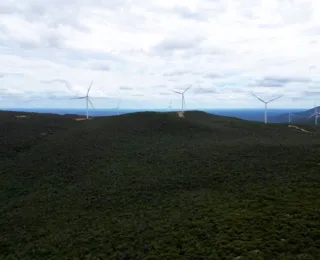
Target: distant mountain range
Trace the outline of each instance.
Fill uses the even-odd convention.
[[[307,119],[315,112],[315,108],[313,108],[308,110],[297,112],[291,113],[291,123],[310,124],[314,124],[314,117]],[[289,122],[289,113],[284,113],[286,114],[282,114],[275,116],[270,116],[268,120],[269,122],[276,123],[284,123]],[[318,112],[320,112],[320,106],[318,106],[317,109]],[[320,119],[319,122],[320,124]]]

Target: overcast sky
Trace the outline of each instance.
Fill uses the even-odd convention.
[[[71,97],[84,95],[92,79],[93,83],[90,95],[95,106],[99,108],[114,108],[120,98],[122,108],[167,108],[171,99],[173,107],[180,108],[180,96],[170,90],[180,91],[192,84],[191,88],[185,95],[187,108],[241,108],[262,107],[263,104],[250,94],[255,93],[265,100],[277,95],[285,95],[282,99],[275,101],[270,107],[290,107],[307,108],[312,107],[315,99],[320,104],[320,0],[312,0],[147,0],[1,0],[0,5],[0,108],[13,107],[84,107],[84,100],[70,100]]]

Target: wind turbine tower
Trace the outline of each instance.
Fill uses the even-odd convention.
[[[264,119],[265,124],[267,124],[268,118],[267,120],[267,115],[268,103],[269,103],[282,97],[282,95],[274,98],[270,100],[266,101],[261,99],[261,98],[256,95],[252,93],[252,95],[258,99],[260,101],[265,104]]]
[[[89,103],[93,109],[94,107],[89,97],[89,93],[93,83],[93,81],[91,81],[91,83],[87,91],[86,96],[79,97],[73,98],[71,99],[86,99],[86,119],[89,119]]]
[[[172,110],[172,101],[170,100],[168,108],[168,110]]]
[[[186,92],[187,91],[191,88],[192,85],[190,85],[190,86],[186,88],[183,92],[180,92],[173,90],[172,91],[178,94],[180,94],[182,99],[181,100],[181,106],[182,104],[181,111],[182,115],[184,112],[185,99],[184,95]]]
[[[314,113],[307,118],[309,119],[314,116],[315,118],[315,125],[317,125],[318,117],[320,117],[320,112],[317,111],[317,107],[315,102],[314,107],[315,105],[314,109]]]
[[[120,115],[120,110],[119,112],[121,100],[118,100],[117,107],[115,108],[117,112],[117,115]]]
[[[290,112],[289,111],[288,118],[289,123],[291,123],[292,119],[292,115],[294,115]]]

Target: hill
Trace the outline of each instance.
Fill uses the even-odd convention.
[[[318,220],[320,215],[319,136],[305,133],[281,124],[265,124],[226,117],[216,116],[197,111],[185,112],[185,118],[180,118],[174,113],[144,112],[99,118],[78,122],[69,117],[52,115],[32,115],[25,121],[10,117],[1,125],[0,204],[0,259],[320,259],[320,224]],[[11,149],[27,141],[32,139],[24,149]],[[41,131],[47,131],[48,125],[52,130],[51,134],[40,136]]]
[[[292,113],[291,119],[291,123],[302,124],[309,124],[314,125],[314,117],[310,118],[307,117],[310,117],[315,112],[315,108],[314,108],[303,111]],[[272,117],[270,117],[270,122],[277,123],[288,123],[289,119],[289,114],[287,113],[285,114],[283,114]],[[320,105],[318,108],[317,106],[317,111],[320,111]]]
[[[68,129],[74,122],[73,118],[80,118],[76,115],[68,115],[62,116],[54,114],[49,114],[31,113],[11,111],[0,111],[0,158],[14,156],[16,152],[22,151],[31,147],[47,135],[51,135],[57,131],[62,131]]]

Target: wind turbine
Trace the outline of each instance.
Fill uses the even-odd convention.
[[[169,105],[167,109],[170,110],[172,110],[172,101],[170,99]]]
[[[259,97],[256,95],[252,93],[252,95],[265,104],[264,120],[265,124],[267,124],[267,113],[268,103],[272,102],[273,101],[282,97],[282,95],[274,98],[268,101],[263,100]]]
[[[118,116],[120,114],[119,111],[121,100],[118,100],[117,107],[116,108]]]
[[[317,125],[318,117],[320,117],[320,112],[317,111],[317,107],[315,102],[314,105],[315,106],[314,109],[315,112],[306,119],[309,119],[314,116],[315,118],[315,125]]]
[[[293,114],[290,112],[289,111],[288,118],[288,122],[291,123],[292,119],[291,119]]]
[[[88,113],[89,107],[89,103],[93,109],[94,107],[90,99],[89,98],[89,93],[93,83],[93,81],[91,81],[91,83],[87,91],[87,92],[86,96],[79,97],[73,98],[71,99],[86,99],[86,119],[90,118],[89,117],[89,111]]]
[[[184,111],[185,100],[184,95],[186,91],[190,89],[192,85],[190,85],[190,86],[186,88],[183,92],[179,92],[174,90],[171,90],[176,93],[181,95],[182,99],[181,103],[182,101],[182,108],[181,113],[185,112]]]

